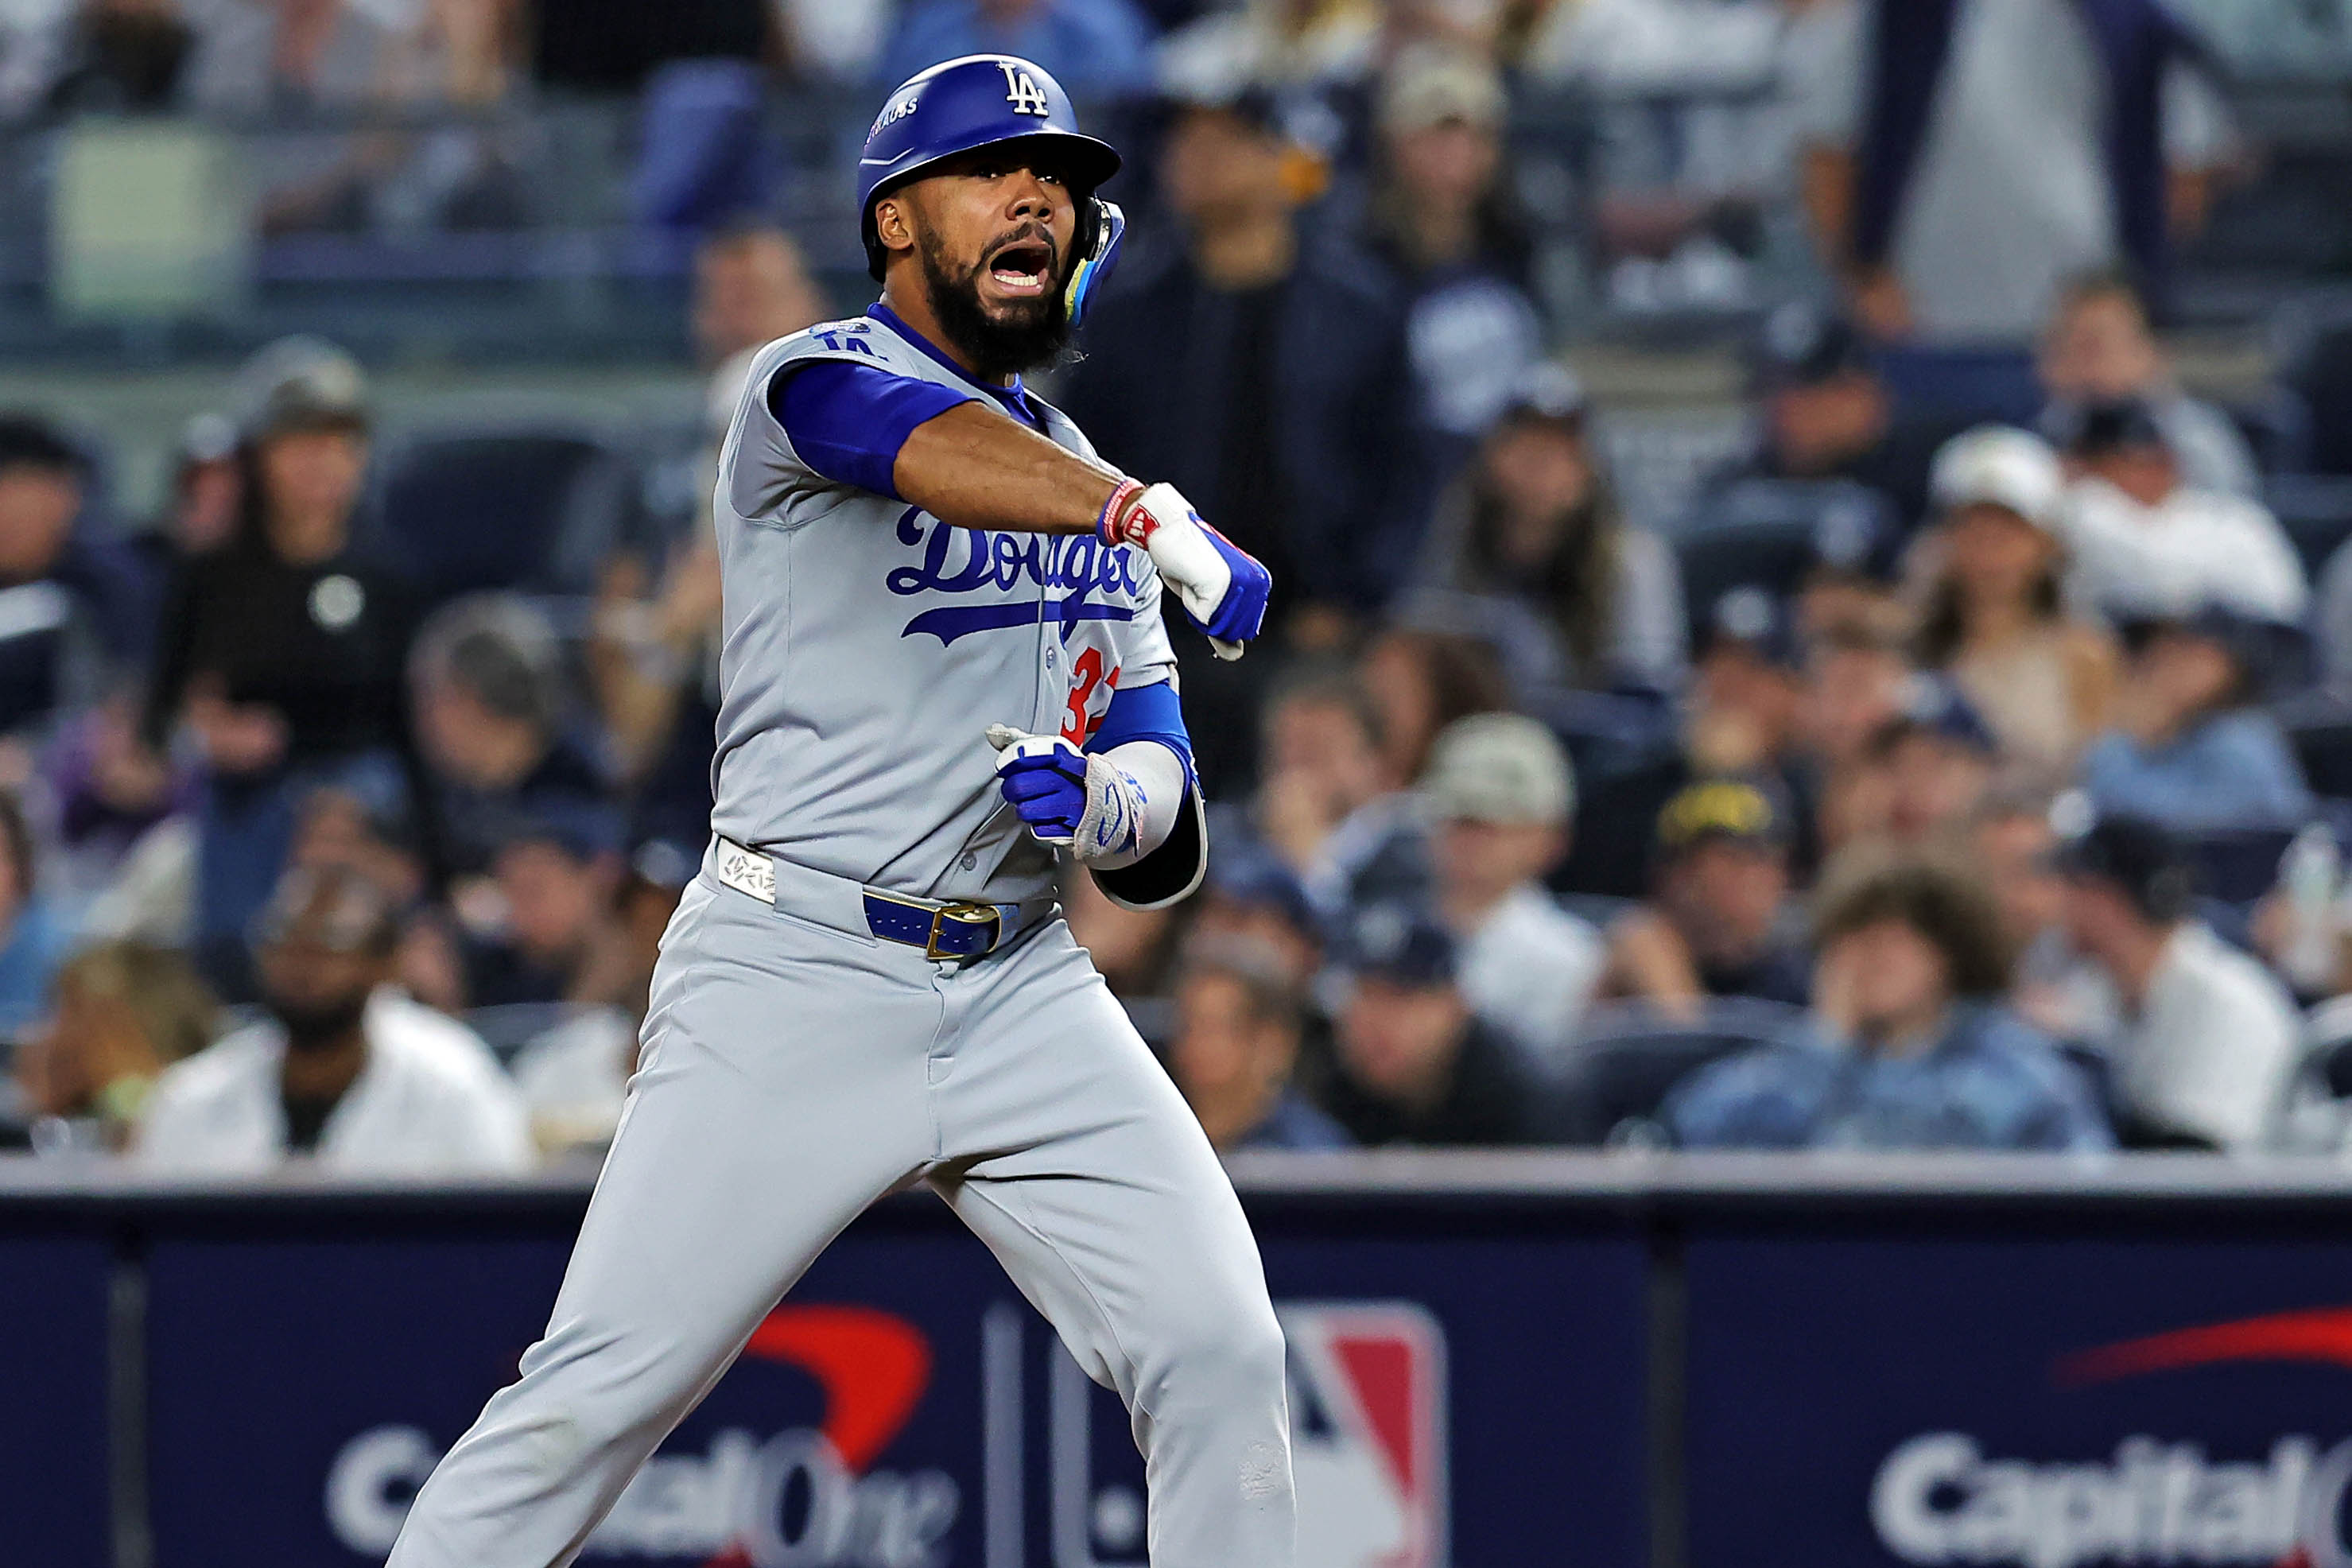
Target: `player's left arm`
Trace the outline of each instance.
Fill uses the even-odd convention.
[[[1128,908],[1154,909],[1178,901],[1196,889],[1206,868],[1205,819],[1188,736],[1173,684],[1164,681],[1117,691],[1100,727],[1082,750],[1062,736],[1031,736],[1001,725],[989,727],[988,742],[996,749],[1000,788],[1038,839],[1066,848],[1093,873],[1105,894]]]

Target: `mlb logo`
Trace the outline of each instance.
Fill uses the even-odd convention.
[[[1415,1302],[1276,1302],[1287,1342],[1298,1568],[1446,1568],[1449,1546],[1444,1342],[1438,1321]],[[1055,1568],[1145,1568],[1145,1500],[1140,1462],[1117,1397],[1096,1385],[1025,1311],[999,1302],[983,1316],[982,1339],[984,1568],[1032,1568],[1027,1532],[1034,1480],[1044,1481],[1045,1559]],[[1027,1426],[1036,1337],[1044,1337],[1043,1442],[1032,1442]]]
[[[1448,1561],[1444,1345],[1436,1320],[1415,1303],[1286,1303],[1276,1309],[1289,1346],[1294,1475],[1297,1498],[1297,1560],[1304,1568],[1441,1568]]]

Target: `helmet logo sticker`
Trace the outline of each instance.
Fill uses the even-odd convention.
[[[1010,59],[998,62],[1006,80],[1007,100],[1014,112],[1045,118],[1050,116],[1051,109],[1045,94],[1029,70]]]

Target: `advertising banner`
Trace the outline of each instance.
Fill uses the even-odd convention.
[[[2126,1563],[2147,1568],[2346,1568],[2352,1563],[2352,1245],[2051,1236],[2004,1239],[1693,1239],[1688,1247],[1687,1521],[1693,1568],[1968,1564],[2069,1568]]]
[[[6,1369],[0,1396],[0,1520],[5,1522],[0,1558],[29,1563],[104,1563],[110,1553],[107,1338],[111,1253],[101,1239],[0,1237],[0,1365]]]
[[[957,1229],[897,1222],[853,1228],[755,1332],[741,1361],[649,1464],[589,1544],[583,1563],[673,1563],[696,1568],[1142,1568],[1145,1523],[1143,1470],[1118,1400],[1087,1381],[980,1245]],[[1633,1568],[1642,1557],[1642,1251],[1635,1241],[1266,1237],[1268,1270],[1289,1341],[1302,1563],[1320,1568],[1409,1568],[1571,1557],[1600,1568]],[[159,1565],[205,1565],[231,1541],[238,1563],[381,1563],[416,1487],[540,1331],[560,1278],[564,1244],[542,1239],[442,1241],[409,1236],[371,1241],[158,1244],[152,1258],[152,1462]]]

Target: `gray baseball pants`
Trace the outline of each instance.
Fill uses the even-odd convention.
[[[1282,1340],[1244,1215],[1199,1126],[1058,916],[997,955],[961,966],[804,920],[716,884],[708,868],[685,891],[656,971],[639,1068],[545,1334],[419,1492],[387,1568],[552,1568],[571,1563],[643,1462],[718,1381],[778,1299],[861,1210],[914,1178],[928,1181],[986,1244],[1090,1376],[1122,1396],[1147,1467],[1149,1558],[1155,1568],[1286,1568],[1292,1560],[1293,1503]]]

